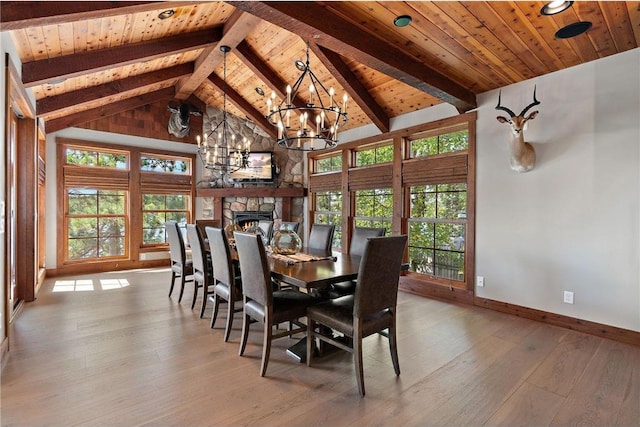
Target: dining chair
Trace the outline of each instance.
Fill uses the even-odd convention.
[[[335,225],[329,224],[324,224],[314,223],[311,227],[308,244],[307,245],[309,249],[322,250],[326,251],[330,251],[332,246],[333,236],[335,229]]]
[[[224,336],[224,341],[227,342],[231,331],[235,313],[242,311],[242,307],[236,308],[235,301],[242,301],[242,290],[241,277],[236,274],[236,269],[234,265],[230,247],[224,230],[220,228],[206,227],[205,229],[209,244],[212,262],[214,283],[212,299],[214,304],[211,319],[210,327],[213,328],[216,321],[219,308],[221,302],[228,302],[227,317]]]
[[[203,294],[200,314],[200,318],[203,317],[207,302],[208,297],[213,291],[212,287],[213,281],[211,263],[204,244],[204,239],[198,226],[194,224],[186,224],[187,234],[192,253],[193,271],[195,285],[191,309],[195,306],[199,288],[203,288]]]
[[[367,238],[385,236],[386,228],[360,227],[354,227],[348,251],[350,255],[362,256],[367,242]],[[356,280],[344,282],[336,283],[330,286],[329,293],[329,298],[336,298],[355,293]]]
[[[273,233],[273,229],[274,221],[270,220],[259,220],[258,223],[258,227],[261,229],[264,236],[265,240],[264,239],[266,245],[269,245],[271,241]]]
[[[171,284],[169,292],[169,298],[171,295],[177,278],[180,278],[180,290],[178,302],[181,302],[184,293],[185,283],[193,281],[193,277],[189,279],[186,277],[193,276],[193,268],[192,259],[187,259],[185,244],[183,237],[178,224],[176,221],[167,221],[165,224],[165,229],[169,246],[170,258],[172,275],[171,278]]]
[[[362,349],[363,338],[388,329],[389,344],[392,361],[396,375],[400,375],[396,335],[396,312],[398,285],[402,261],[407,241],[407,235],[401,236],[378,237],[368,238],[359,267],[358,278],[355,294],[333,299],[310,306],[307,310],[308,327],[307,332],[307,365],[311,366],[315,338],[344,350],[354,353],[354,363],[360,396],[365,396]],[[335,331],[350,339],[346,341],[334,338]],[[328,327],[331,333],[323,333]]]
[[[293,231],[298,234],[300,223],[298,222],[290,222],[282,221],[279,228],[280,230],[284,229],[288,229]]]
[[[263,323],[263,346],[260,376],[264,376],[267,368],[272,340],[306,331],[306,326],[299,322],[300,318],[306,316],[307,307],[316,302],[315,298],[308,294],[290,289],[274,291],[267,257],[262,240],[257,235],[248,233],[234,232],[236,244],[242,275],[243,301],[243,318],[242,335],[239,353],[241,357],[245,351],[251,319]],[[288,330],[274,333],[274,326],[284,322],[292,322],[295,326],[290,325]]]
[[[205,228],[208,227],[213,227],[220,228],[221,226],[221,220],[215,219],[196,219],[195,223],[197,227],[198,227],[201,234],[201,236],[206,238],[206,233]]]

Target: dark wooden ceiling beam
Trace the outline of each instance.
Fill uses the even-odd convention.
[[[212,73],[208,78],[209,82],[219,91],[226,94],[227,98],[252,121],[266,132],[270,136],[276,140],[277,135],[277,131],[276,127],[270,124],[265,117],[236,91],[228,86],[225,81],[214,73]]]
[[[9,1],[3,0],[0,4],[0,23],[3,31],[15,30],[46,25],[53,25],[84,20],[97,19],[112,16],[157,10],[165,10],[200,2],[188,2],[174,1],[160,2],[138,1]]]
[[[196,61],[195,68],[193,74],[187,78],[181,80],[176,87],[176,98],[181,99],[185,99],[193,93],[200,85],[223,61],[224,57],[224,53],[220,50],[219,46],[228,46],[233,49],[241,42],[242,42],[262,19],[238,9],[236,9],[224,24],[222,37],[219,41],[216,46],[210,46],[206,48]]]
[[[85,104],[100,102],[103,99],[111,96],[124,94],[149,86],[154,85],[186,76],[193,72],[193,63],[186,63],[180,65],[110,82],[101,85],[64,93],[59,95],[43,98],[36,101],[36,110],[38,115],[46,119],[48,115],[73,107]]]
[[[174,87],[170,87],[130,98],[118,102],[107,104],[101,107],[85,110],[81,112],[69,115],[56,119],[45,121],[45,128],[46,134],[85,123],[102,118],[107,117],[126,111],[164,100],[169,100],[173,98],[175,93]]]
[[[320,4],[308,2],[276,2],[230,1],[229,3],[235,7],[246,11],[289,31],[352,59],[453,105],[460,110],[466,111],[477,107],[475,94],[443,74],[376,36],[363,30]]]
[[[370,94],[363,84],[357,78],[338,54],[328,49],[314,43],[310,43],[310,48],[318,58],[359,107],[379,130],[384,133],[389,132],[390,128],[390,119],[382,108]]]
[[[68,78],[150,60],[206,47],[219,41],[222,36],[222,27],[189,33],[117,47],[91,51],[23,63],[22,69],[22,79],[25,87],[31,87],[49,82],[53,80]]]
[[[270,68],[247,42],[245,40],[237,46],[235,53],[237,57],[241,59],[246,66],[261,80],[281,99],[285,99],[286,95],[286,89],[287,83],[283,80]],[[306,105],[306,101],[298,93],[292,101],[293,106],[302,107]],[[315,124],[310,117],[308,122],[313,126]],[[267,90],[266,96],[270,96],[271,92]],[[265,107],[266,105],[266,97],[265,98]]]

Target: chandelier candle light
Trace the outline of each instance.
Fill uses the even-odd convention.
[[[197,151],[203,162],[205,168],[218,172],[223,176],[227,175],[231,172],[247,167],[250,150],[251,141],[245,137],[236,137],[227,121],[226,100],[226,90],[223,90],[223,101],[222,120],[217,125],[213,126],[209,134],[205,133],[201,141],[199,134],[196,138],[198,147]],[[223,45],[220,48],[224,55],[223,79],[226,86],[226,55],[232,48]]]
[[[336,147],[338,140],[338,129],[347,122],[347,107],[348,97],[345,93],[341,100],[336,99],[334,88],[326,89],[310,68],[309,59],[309,46],[307,42],[306,57],[306,63],[301,60],[296,60],[295,65],[302,73],[293,85],[286,86],[286,97],[277,103],[275,90],[266,101],[266,117],[270,123],[278,128],[278,137],[277,144],[282,148],[306,151],[320,150]]]

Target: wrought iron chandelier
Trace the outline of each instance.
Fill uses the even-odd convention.
[[[306,62],[296,60],[295,65],[302,73],[293,85],[286,86],[286,97],[278,102],[274,90],[266,102],[266,118],[270,123],[278,128],[278,135],[277,144],[281,147],[294,150],[311,151],[326,149],[335,147],[338,142],[338,130],[347,123],[347,107],[348,97],[345,93],[341,100],[336,100],[334,88],[327,89],[310,68],[309,57],[309,45],[307,42],[306,55]]]
[[[217,172],[222,176],[226,176],[230,173],[248,167],[248,159],[250,151],[251,141],[245,137],[236,136],[230,126],[227,120],[226,99],[226,61],[227,53],[232,49],[228,46],[224,45],[219,48],[224,53],[223,79],[225,87],[223,90],[223,101],[222,120],[216,125],[212,125],[211,131],[204,134],[202,139],[197,135],[198,154],[203,162],[205,168]]]

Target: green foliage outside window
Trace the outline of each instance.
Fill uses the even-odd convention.
[[[393,191],[389,188],[383,188],[381,189],[374,189],[360,190],[355,192],[355,217],[354,226],[368,227],[385,228],[388,234],[391,229],[393,213]]]
[[[409,252],[410,270],[416,272],[460,281],[464,281],[464,267],[467,193],[466,184],[462,183],[410,187],[411,208],[408,222],[409,234]]]
[[[68,259],[73,260],[124,256],[126,252],[126,192],[121,190],[67,189],[68,210],[67,225]]]
[[[437,154],[454,152],[468,149],[468,145],[469,139],[468,130],[464,130],[410,141],[410,157],[424,157]]]
[[[332,247],[337,248],[341,247],[342,231],[341,227],[342,215],[342,196],[340,191],[327,191],[315,193],[315,203],[316,209],[314,217],[314,221],[317,223],[326,224],[331,224],[335,225]]]
[[[391,162],[393,161],[393,145],[386,145],[356,152],[356,165],[357,167],[377,164]]]
[[[143,244],[159,244],[166,243],[165,225],[166,221],[172,220],[177,222],[183,229],[188,221],[188,208],[189,196],[181,195],[143,194],[143,202],[142,209],[143,223],[142,227],[143,239]]]
[[[318,173],[336,171],[340,171],[342,167],[342,158],[339,154],[338,156],[334,156],[320,159],[316,160],[316,172]]]
[[[176,158],[171,158],[153,157],[146,155],[140,157],[141,170],[145,171],[171,173],[183,174],[189,172],[189,168],[190,162],[187,160]]]
[[[117,168],[118,169],[127,169],[128,165],[128,156],[124,154],[86,150],[70,148],[66,148],[66,163],[70,165]]]

